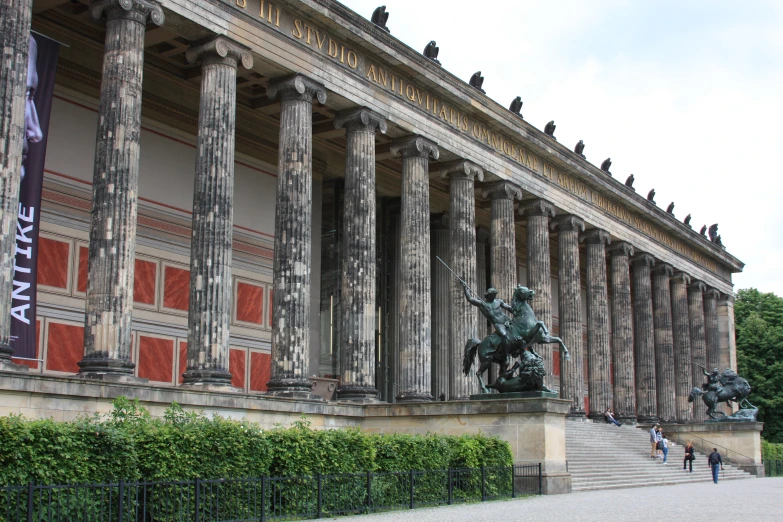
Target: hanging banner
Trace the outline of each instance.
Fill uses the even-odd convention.
[[[51,108],[59,47],[58,43],[41,35],[32,34],[30,40],[27,81],[27,97],[25,111],[25,128],[20,191],[18,222],[16,233],[16,253],[13,285],[11,335],[10,344],[14,351],[13,357],[36,358],[36,298],[38,242],[41,198],[49,119]]]

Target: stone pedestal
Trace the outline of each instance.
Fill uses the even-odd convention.
[[[761,444],[761,434],[764,424],[759,422],[738,422],[667,424],[661,426],[668,437],[673,439],[684,445],[690,440],[697,451],[707,454],[711,453],[716,447],[723,460],[760,478],[764,476],[765,469],[762,461]]]
[[[527,242],[527,287],[537,292],[530,304],[538,320],[543,321],[547,328],[552,329],[551,287],[550,243],[549,239],[550,221],[555,215],[554,205],[546,200],[539,199],[528,203],[520,208],[520,214],[526,218]],[[553,362],[552,347],[558,345],[543,344],[536,346],[536,350],[543,359],[545,372],[545,384],[551,384],[553,375]]]
[[[498,290],[498,298],[510,304],[514,288],[517,283],[514,208],[514,200],[522,197],[522,189],[511,183],[506,181],[492,182],[484,188],[483,195],[491,199],[490,254],[490,285]]]
[[[403,261],[400,270],[400,308],[399,312],[400,328],[399,348],[400,352],[398,390],[396,398],[397,402],[429,401],[433,399],[431,392],[431,302],[430,293],[431,287],[429,211],[429,181],[428,168],[429,158],[438,159],[439,153],[437,145],[419,136],[396,141],[392,146],[392,152],[402,157],[402,180],[400,257]]]
[[[687,286],[690,282],[690,275],[679,272],[671,278],[672,310],[675,381],[676,418],[678,422],[690,422],[693,418],[693,407],[688,400],[692,387],[692,369],[691,348],[690,344],[691,338],[688,303]]]
[[[131,359],[131,326],[132,320],[140,143],[145,26],[149,22],[159,26],[164,23],[163,11],[157,3],[147,0],[102,0],[91,4],[91,14],[97,19],[106,18],[106,28],[93,182],[93,200],[90,228],[84,338],[85,344],[85,358],[78,363],[81,375],[93,378],[109,374],[132,376],[135,366]]]
[[[0,2],[0,41],[2,45],[2,66],[0,70],[0,371],[21,370],[25,368],[10,361],[13,350],[10,345],[12,299],[16,244],[16,237],[19,207],[19,193],[23,150],[26,149],[25,126],[25,116],[28,62],[28,55],[31,37],[30,30],[33,0],[15,0]]]
[[[579,234],[584,231],[584,221],[574,215],[565,215],[554,219],[551,226],[558,234],[559,335],[569,350],[570,360],[560,359],[560,397],[570,401],[571,405],[569,416],[581,417],[585,416],[584,405],[584,346],[582,330],[581,289],[579,254]]]
[[[326,102],[326,93],[323,86],[299,75],[272,82],[266,90],[271,99],[280,99],[281,103],[275,231],[271,379],[268,384],[269,393],[278,396],[301,398],[313,398],[309,373],[310,301],[312,224],[312,101],[315,96],[321,104]]]
[[[445,261],[449,259],[450,244],[449,216],[442,213],[431,215],[431,253],[432,289],[431,293],[432,347],[432,394],[437,399],[443,398],[447,400],[453,399],[450,394],[451,335],[453,330],[451,319],[451,296],[452,276],[441,262],[437,261],[436,256]]]
[[[648,423],[658,422],[657,407],[656,374],[654,328],[651,279],[651,269],[654,265],[655,261],[653,257],[645,253],[637,253],[632,260],[633,272],[634,351],[637,421]]]
[[[362,108],[339,114],[335,120],[335,127],[346,129],[346,157],[344,203],[343,236],[345,247],[342,263],[342,318],[341,361],[342,381],[336,395],[342,400],[358,400],[362,401],[378,399],[378,392],[375,387],[376,311],[376,201],[375,139],[377,130],[385,134],[387,126],[384,118],[368,109]]]
[[[688,287],[687,291],[688,297],[688,306],[690,323],[692,371],[692,384],[699,387],[704,381],[703,368],[707,368],[703,293],[707,288],[703,282],[694,280]],[[703,403],[699,401],[694,401],[693,408],[693,421],[698,422],[704,422],[707,418]]]
[[[631,303],[631,292],[629,258],[634,254],[634,249],[629,243],[621,242],[611,246],[609,253],[611,257],[612,315],[612,340],[611,347],[614,377],[613,391],[614,395],[614,413],[616,418],[622,422],[632,424],[636,422],[635,379],[633,330]]]
[[[192,222],[187,368],[183,376],[185,385],[217,385],[230,386],[232,377],[229,368],[229,334],[232,300],[232,245],[236,98],[236,72],[238,61],[248,70],[253,64],[251,52],[222,36],[187,50],[186,57],[189,63],[202,62],[201,92]]]
[[[607,295],[606,247],[611,241],[608,233],[600,229],[592,229],[582,235],[581,240],[586,243],[587,259],[587,302],[588,344],[588,372],[589,418],[603,419],[603,413],[607,407],[611,407],[611,397],[612,391],[610,365],[609,319]]]
[[[477,272],[477,243],[475,223],[475,180],[483,181],[483,172],[478,166],[466,161],[461,161],[455,164],[447,166],[442,172],[449,180],[450,207],[449,218],[450,241],[449,260],[452,269],[464,279],[468,286],[478,293],[482,293]],[[483,316],[477,316],[476,309],[465,299],[462,287],[451,274],[447,274],[450,293],[450,342],[448,354],[449,382],[449,399],[454,400],[464,399],[478,391],[478,383],[474,375],[465,376],[462,371],[462,360],[466,341],[471,338],[482,338],[485,329],[480,327],[487,322]],[[482,251],[484,275],[483,279],[486,284],[486,254]],[[485,241],[480,247],[485,248]]]
[[[673,273],[672,266],[665,263],[658,263],[652,272],[655,350],[656,372],[657,414],[661,422],[676,422],[676,410],[675,393],[676,383],[671,311],[670,277]]]

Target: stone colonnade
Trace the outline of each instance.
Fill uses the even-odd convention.
[[[561,397],[571,401],[571,416],[584,415],[583,361],[587,359],[590,417],[598,417],[612,405],[618,417],[631,422],[703,420],[702,408],[689,406],[686,395],[703,377],[697,365],[715,368],[730,360],[718,319],[733,314],[730,297],[718,304],[719,292],[626,243],[611,243],[609,233],[595,227],[585,231],[585,222],[576,215],[557,215],[554,203],[543,199],[522,200],[522,189],[510,181],[494,181],[480,187],[492,206],[490,230],[476,229],[475,182],[483,182],[483,170],[466,159],[444,165],[439,173],[449,181],[449,213],[439,218],[440,228],[432,235],[429,201],[429,160],[439,158],[438,146],[420,135],[396,140],[390,150],[402,158],[401,263],[399,286],[399,364],[397,401],[427,401],[442,393],[450,399],[465,399],[476,391],[476,378],[462,375],[462,352],[466,338],[484,336],[486,321],[467,303],[455,281],[433,282],[433,254],[447,261],[472,289],[498,288],[498,297],[508,302],[517,279],[515,214],[527,220],[527,285],[537,293],[532,305],[539,319],[552,326],[550,233],[558,234],[559,332],[572,353],[569,362],[560,358]],[[145,27],[164,24],[162,7],[152,0],[100,0],[90,7],[94,18],[107,21],[94,170],[94,190],[88,261],[84,359],[79,363],[83,377],[131,379],[134,367],[130,354]],[[253,67],[249,49],[218,35],[187,50],[187,61],[201,64],[202,72],[192,229],[190,303],[186,385],[228,387],[232,222],[237,67]],[[309,365],[312,179],[312,100],[324,104],[327,94],[323,86],[300,74],[270,82],[268,96],[281,102],[274,266],[271,395],[312,399]],[[364,107],[337,114],[335,126],[346,130],[345,213],[343,236],[347,241],[342,262],[343,321],[340,399],[377,401],[374,360],[376,317],[375,135],[387,131],[384,117]],[[25,86],[32,0],[2,3],[2,35],[5,67],[0,72],[0,151],[2,214],[0,241],[0,314],[8,316],[11,300],[14,241],[22,144]],[[585,243],[588,343],[583,349],[579,240]],[[0,367],[10,368],[9,322],[0,321]],[[550,376],[554,359],[548,345],[540,349]]]

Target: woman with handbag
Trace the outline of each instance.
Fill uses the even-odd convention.
[[[694,448],[691,441],[688,441],[685,450],[685,454],[683,464],[683,470],[686,470],[686,465],[688,465],[691,473],[692,473],[692,463],[695,459],[694,452]]]

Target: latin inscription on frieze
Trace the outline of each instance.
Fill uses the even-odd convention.
[[[609,198],[525,148],[520,142],[494,129],[489,125],[467,114],[457,106],[443,99],[379,62],[358,52],[350,43],[337,35],[292,13],[277,3],[264,0],[222,0],[227,4],[260,21],[284,35],[299,42],[407,103],[450,126],[455,130],[487,146],[533,173],[560,187],[582,200],[598,208],[636,230],[661,243],[717,274],[717,266],[715,262],[631,210]]]

